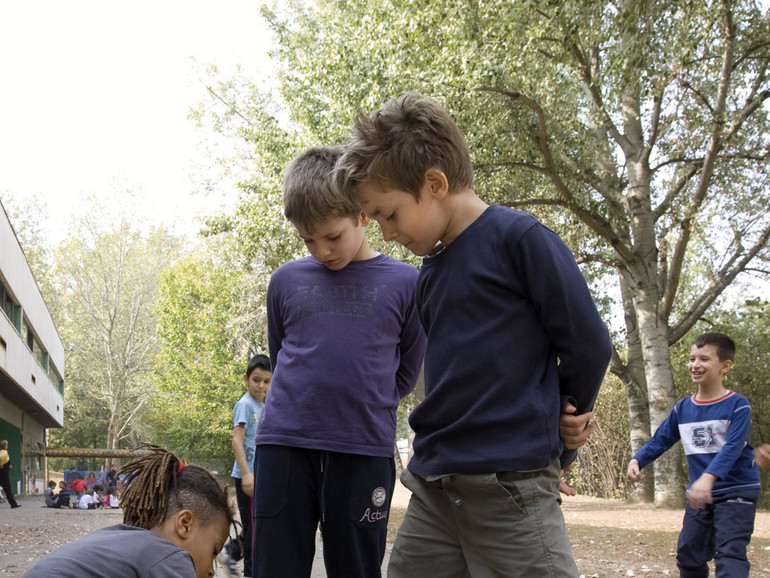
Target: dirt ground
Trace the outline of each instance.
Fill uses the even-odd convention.
[[[682,510],[658,510],[649,506],[633,505],[578,496],[564,499],[563,510],[579,569],[584,577],[643,576],[647,577],[676,576],[675,551],[676,538],[681,525]],[[118,523],[122,520],[121,510],[56,510],[42,507],[42,497],[25,497],[20,500],[22,508],[11,510],[7,504],[0,504],[0,576],[20,576],[39,559],[54,549],[84,534],[104,526]],[[757,516],[755,530],[750,549],[752,568],[751,576],[770,576],[770,512],[760,512]],[[394,532],[408,502],[409,492],[399,485],[394,495],[392,522]],[[218,572],[217,576],[226,576],[224,572]]]

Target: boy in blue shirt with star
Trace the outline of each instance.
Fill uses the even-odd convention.
[[[693,342],[688,364],[689,373],[698,390],[694,395],[679,401],[651,438],[632,458],[628,467],[628,478],[633,484],[644,478],[643,468],[681,440],[688,461],[690,482],[686,495],[687,504],[677,550],[677,565],[683,578],[708,577],[708,560],[714,559],[717,578],[748,577],[750,564],[745,553],[753,531],[756,506],[760,490],[759,473],[748,437],[751,421],[751,405],[745,397],[724,387],[722,378],[732,367],[735,355],[735,343],[723,333],[704,333]]]

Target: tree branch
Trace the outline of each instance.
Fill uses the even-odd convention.
[[[669,208],[674,199],[678,197],[687,184],[700,172],[700,165],[692,164],[684,174],[682,174],[673,186],[669,190],[665,197],[658,206],[659,207],[653,209],[653,217],[656,223]]]
[[[598,215],[580,206],[567,186],[561,179],[554,163],[548,141],[547,126],[543,109],[532,99],[520,93],[486,85],[482,85],[474,90],[503,95],[515,102],[523,104],[537,115],[538,121],[538,137],[539,147],[545,162],[545,172],[555,186],[559,194],[565,199],[564,204],[592,230],[607,240],[620,255],[631,261],[633,256],[628,247],[624,245],[620,237],[613,229],[610,223]]]
[[[745,271],[747,264],[767,245],[770,238],[770,223],[768,223],[750,250],[743,254],[740,244],[734,253],[721,269],[716,277],[691,307],[669,331],[669,343],[674,344],[685,334],[732,282],[738,274]]]
[[[701,177],[681,224],[681,232],[674,254],[669,271],[669,276],[664,296],[665,312],[669,314],[676,295],[685,251],[691,237],[696,216],[699,212],[707,195],[711,181],[717,156],[722,146],[724,119],[727,97],[733,68],[735,41],[735,33],[731,12],[728,5],[727,0],[722,0],[725,31],[725,45],[722,57],[722,66],[714,114],[714,122],[706,154],[700,169]]]

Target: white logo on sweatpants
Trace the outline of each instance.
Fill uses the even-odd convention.
[[[381,507],[386,501],[387,493],[384,487],[378,487],[373,491],[371,499],[373,505],[377,508]]]

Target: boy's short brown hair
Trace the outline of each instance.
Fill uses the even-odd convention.
[[[440,169],[447,177],[450,194],[473,185],[473,169],[465,138],[449,114],[433,101],[413,93],[407,93],[398,98],[387,102],[369,116],[360,112],[354,124],[351,138],[338,162],[334,178],[338,188],[348,194],[355,197],[359,183],[368,182],[383,188],[391,188],[407,192],[419,199],[426,171],[430,169]]]
[[[294,158],[287,167],[285,174],[283,201],[285,217],[293,224],[311,229],[316,225],[334,218],[351,218],[356,222],[361,209],[355,199],[342,194],[334,185],[332,176],[335,164],[342,152],[342,147],[329,147],[311,148]]]
[[[701,335],[696,338],[693,343],[697,348],[701,348],[707,345],[711,345],[716,348],[719,361],[734,361],[736,352],[736,346],[734,342],[730,337],[723,333],[713,332],[709,332]]]

